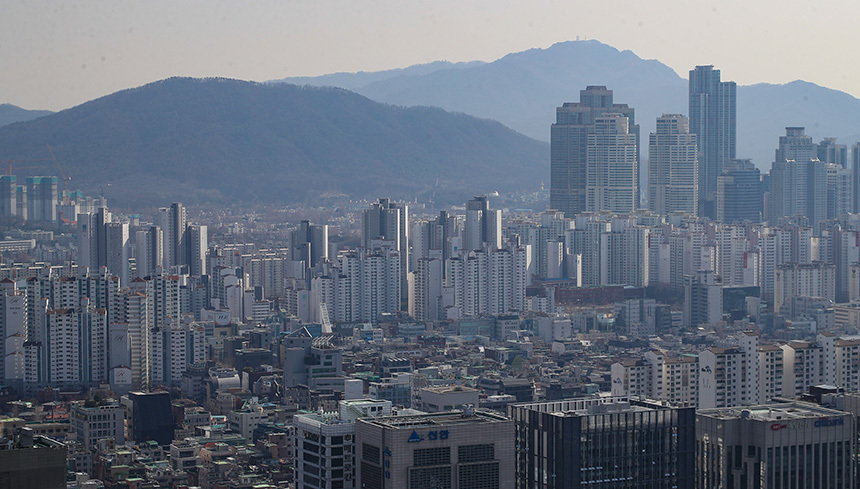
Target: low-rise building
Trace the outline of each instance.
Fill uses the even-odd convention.
[[[70,413],[71,431],[75,433],[78,440],[86,450],[94,450],[101,439],[113,439],[117,445],[125,444],[125,408],[115,401],[110,401],[99,403],[88,401],[86,402],[77,402],[72,405]]]
[[[418,410],[431,413],[463,409],[466,406],[478,407],[480,391],[472,388],[460,386],[441,386],[439,387],[429,387],[420,389],[413,400],[413,407]]]

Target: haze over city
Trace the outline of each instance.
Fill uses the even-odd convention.
[[[373,71],[436,61],[491,61],[506,54],[573,39],[595,39],[668,64],[682,76],[696,64],[715,64],[739,84],[780,83],[801,79],[860,96],[860,65],[851,62],[844,48],[857,38],[853,19],[860,17],[860,5],[854,2],[789,0],[784,2],[728,0],[707,2],[626,0],[612,3],[549,1],[526,2],[508,1],[344,1],[175,2],[164,0],[146,2],[124,1],[78,2],[6,1],[0,24],[0,65],[5,75],[0,83],[0,101],[31,109],[60,110],[112,92],[172,76],[225,77],[261,81],[292,76],[311,76],[334,72]]]
[[[836,2],[558,2],[271,1],[21,2],[3,6],[1,29],[0,137],[0,488],[29,489],[857,489],[860,478],[860,98],[860,66],[851,59],[860,7]]]

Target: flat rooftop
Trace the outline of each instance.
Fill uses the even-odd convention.
[[[374,418],[364,418],[359,421],[388,429],[411,429],[415,427],[436,426],[449,426],[462,424],[507,422],[511,420],[500,414],[483,410],[475,410],[473,415],[465,415],[459,411],[413,415],[385,416]]]
[[[696,415],[720,419],[750,419],[768,422],[804,419],[814,419],[832,416],[844,416],[848,413],[822,407],[811,403],[795,402],[788,403],[778,403],[754,406],[722,408],[699,410]]]
[[[563,417],[568,416],[585,416],[648,411],[672,409],[672,407],[657,401],[647,400],[622,396],[596,396],[594,397],[578,398],[555,401],[550,401],[516,404],[512,405],[516,409],[523,409],[549,413],[555,416]]]

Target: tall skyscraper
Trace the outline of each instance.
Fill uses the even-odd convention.
[[[11,386],[20,392],[25,379],[24,343],[28,340],[27,313],[27,297],[24,291],[19,291],[13,281],[7,278],[0,282],[0,335],[0,378],[5,384]]]
[[[372,249],[372,240],[381,239],[394,241],[394,247],[399,253],[401,264],[401,299],[405,301],[408,297],[408,274],[410,270],[409,265],[409,223],[408,204],[404,203],[391,202],[388,198],[381,198],[377,203],[373,203],[369,209],[363,211],[362,244],[365,249]]]
[[[852,171],[838,163],[826,162],[822,161],[826,169],[827,177],[827,219],[834,219],[851,212],[853,208],[853,195],[854,191]]]
[[[0,217],[5,218],[13,217],[17,215],[17,193],[16,176],[12,175],[0,176]]]
[[[94,272],[105,266],[110,272],[118,276],[122,286],[128,285],[130,278],[129,262],[130,248],[128,223],[114,221],[111,213],[105,208],[101,208],[95,213],[83,213],[78,215],[79,249],[80,265],[88,267]]]
[[[837,138],[824,138],[817,146],[817,155],[819,160],[825,163],[831,163],[839,165],[842,168],[848,169],[848,154],[846,145],[837,143]]]
[[[779,162],[789,160],[804,160],[817,159],[818,148],[813,142],[812,137],[805,134],[805,127],[785,127],[786,134],[779,137],[778,147],[775,151],[775,161]]]
[[[749,221],[754,222],[761,222],[763,215],[763,198],[761,190],[761,173],[749,159],[735,159],[725,166],[722,173],[718,178],[717,207],[717,220],[726,223]]]
[[[56,221],[56,209],[58,202],[57,177],[26,177],[26,183],[27,205],[27,219],[33,221],[39,221],[52,222]]]
[[[770,189],[768,201],[768,223],[775,226],[781,218],[801,219],[802,223],[817,228],[820,222],[827,218],[827,172],[826,165],[817,159],[817,148],[810,136],[804,135],[804,127],[787,127],[785,136],[779,137],[779,146],[775,152],[775,159],[770,174]]]
[[[296,230],[291,233],[291,258],[295,261],[305,261],[305,268],[309,269],[317,266],[328,257],[328,225],[314,225],[308,220],[302,220]]]
[[[169,207],[159,209],[158,214],[159,220],[158,225],[162,228],[163,244],[163,266],[167,271],[172,267],[183,264],[182,242],[185,235],[186,225],[186,214],[184,206],[180,203],[176,202]]]
[[[589,136],[595,132],[596,119],[610,113],[619,114],[626,118],[627,134],[634,137],[635,157],[638,163],[639,127],[635,123],[634,109],[624,104],[614,104],[612,91],[603,86],[589,86],[580,92],[580,102],[568,102],[557,108],[556,113],[557,119],[551,128],[551,161],[550,206],[565,213],[568,218],[587,210],[586,200],[589,158]],[[602,144],[612,140],[616,142],[629,140],[614,132],[618,130],[619,120],[614,125],[604,120],[602,138],[594,138],[593,142]],[[607,154],[602,150],[596,147],[592,154],[592,161],[597,161],[598,156]],[[628,149],[625,142],[623,158],[629,158]],[[638,190],[638,173],[634,179]],[[599,183],[601,179],[596,177],[595,182]]]
[[[207,266],[208,236],[208,226],[189,223],[186,227],[182,245],[182,250],[184,257],[184,264],[188,264],[188,273],[192,276],[198,277],[206,274]]]
[[[136,277],[133,278],[150,276],[156,272],[157,267],[161,267],[163,262],[163,233],[159,226],[154,225],[135,231],[135,255],[137,267]]]
[[[716,217],[716,207],[717,179],[722,172],[723,166],[736,157],[736,82],[720,82],[720,70],[714,70],[712,65],[698,66],[689,72],[689,105],[690,131],[697,135],[699,162],[699,214],[711,218]]]
[[[852,145],[851,154],[852,165],[851,167],[853,179],[853,185],[854,189],[853,196],[853,208],[855,213],[860,212],[860,143],[856,143]]]
[[[491,210],[487,196],[477,196],[466,203],[466,218],[464,230],[464,248],[468,250],[480,250],[486,242],[493,249],[497,249],[501,247],[501,212],[498,210]]]
[[[659,214],[664,215],[675,212],[682,212],[696,215],[698,207],[698,164],[696,135],[689,131],[689,119],[682,115],[673,114],[664,116],[657,118],[656,133],[651,134],[649,140],[649,197],[649,208]]]
[[[105,224],[104,231],[107,245],[105,253],[107,260],[105,264],[110,272],[120,277],[120,286],[127,286],[129,282],[129,263],[130,249],[128,223],[124,222],[110,222]]]
[[[613,212],[633,212],[638,208],[639,200],[638,141],[638,133],[631,132],[628,117],[620,114],[608,113],[595,119],[594,132],[588,135],[587,148],[586,210],[590,212],[608,211]]]

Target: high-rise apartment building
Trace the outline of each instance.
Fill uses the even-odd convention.
[[[57,216],[58,192],[58,181],[57,177],[34,176],[36,177],[26,177],[27,213],[27,219],[31,221],[37,221],[52,222],[56,221]]]
[[[860,212],[860,143],[854,143],[851,148],[851,168],[853,179],[853,187],[855,191],[853,193],[853,201],[852,201],[854,212]]]
[[[327,266],[321,271],[321,275],[311,280],[310,309],[313,320],[322,322],[321,309],[324,305],[330,321],[352,321],[377,322],[379,314],[400,310],[401,272],[401,255],[387,240],[385,246],[379,246],[371,250],[361,249],[341,254],[335,263]]]
[[[781,218],[791,218],[817,229],[820,222],[827,218],[827,169],[825,164],[818,160],[816,147],[810,136],[805,135],[803,127],[786,127],[786,135],[779,138],[779,146],[775,152],[775,158],[770,174],[770,188],[768,200],[768,222],[772,225],[778,224]]]
[[[0,218],[8,218],[17,216],[17,191],[16,176],[12,175],[0,176]]]
[[[714,70],[712,65],[698,66],[689,72],[689,104],[690,132],[697,135],[699,168],[699,214],[711,218],[716,216],[717,179],[726,163],[735,158],[736,154],[736,82],[722,82],[720,78],[720,70]]]
[[[836,138],[824,138],[817,146],[817,156],[819,160],[825,163],[831,163],[836,164],[845,169],[849,169],[848,162],[848,155],[847,146],[843,144],[838,144]]]
[[[372,249],[372,241],[380,239],[393,242],[393,248],[399,252],[401,273],[400,282],[400,290],[401,300],[406,300],[408,296],[408,274],[410,270],[409,255],[409,204],[393,202],[386,198],[381,198],[377,203],[373,203],[369,209],[364,210],[362,218],[362,246],[367,249]]]
[[[721,222],[729,223],[749,221],[754,223],[761,222],[763,218],[763,195],[761,189],[761,173],[749,159],[734,159],[724,166],[723,171],[718,178],[717,196],[716,200],[717,208],[716,219]]]
[[[163,262],[163,234],[160,226],[150,226],[144,229],[140,229],[135,232],[135,245],[136,273],[134,278],[141,277],[146,277],[155,273],[157,268],[161,267]]]
[[[593,212],[607,211],[612,212],[633,212],[638,208],[639,200],[638,143],[638,126],[635,132],[631,132],[629,118],[621,114],[607,113],[595,119],[593,132],[588,135],[586,155],[587,166],[586,179],[586,211]]]
[[[852,212],[853,208],[854,189],[853,175],[851,170],[843,167],[837,163],[829,163],[824,163],[827,176],[827,200],[826,215],[828,219],[834,219]]]
[[[608,148],[621,144],[622,154],[612,158],[615,165],[625,167],[624,174],[629,176],[631,159],[638,162],[639,126],[635,124],[634,109],[624,104],[614,104],[612,91],[603,86],[589,86],[580,92],[580,102],[569,102],[556,109],[556,121],[551,128],[551,160],[550,207],[563,212],[568,218],[587,210],[587,191],[589,160],[589,138],[595,131],[596,120],[609,113],[618,114],[626,118],[626,128],[618,127],[624,124],[615,117],[602,122],[601,137],[592,139],[592,144],[601,144],[591,151],[592,162],[598,163],[599,158],[609,159]],[[621,133],[622,128],[628,136],[632,135],[635,157],[630,157],[630,138]],[[609,205],[601,199],[605,194],[595,194],[595,205]],[[638,186],[638,173],[632,182],[624,181],[624,187]],[[605,180],[596,176],[594,185],[605,184]],[[623,200],[625,207],[630,199],[626,196]],[[638,163],[631,172],[638,172]],[[639,202],[637,196],[633,208]]]
[[[693,275],[685,277],[684,283],[685,301],[684,299],[683,323],[685,327],[696,327],[701,324],[714,325],[722,319],[723,284],[722,279],[711,270],[699,270]]]
[[[130,248],[128,222],[111,222],[105,224],[104,228],[106,247],[105,253],[106,259],[106,265],[109,271],[120,278],[120,287],[128,286],[130,276],[129,269]]]
[[[697,136],[689,131],[689,118],[676,114],[664,115],[657,118],[656,133],[650,134],[649,141],[648,202],[650,210],[662,215],[679,212],[697,215],[698,205],[698,176]]]
[[[836,265],[818,262],[810,263],[787,263],[776,267],[774,286],[774,312],[780,312],[784,304],[794,297],[818,297],[832,300],[836,299]]]
[[[17,289],[15,282],[7,278],[0,281],[0,379],[3,383],[16,389],[22,389],[25,377],[24,344],[28,340],[27,314],[27,297],[24,292]]]
[[[468,250],[481,250],[486,242],[493,249],[501,248],[501,238],[502,234],[501,223],[501,211],[490,209],[488,196],[477,196],[466,203],[466,217],[464,229],[463,249]]]
[[[523,311],[526,305],[525,290],[531,271],[530,250],[527,246],[508,249],[463,252],[457,257],[450,258],[446,264],[448,272],[443,293],[450,296],[445,299],[458,310],[460,316],[497,315],[513,311]]]
[[[296,230],[292,231],[290,245],[292,261],[304,261],[304,266],[306,279],[310,279],[309,274],[310,269],[318,266],[328,258],[328,225],[315,225],[307,220],[302,220]]]
[[[158,213],[158,224],[162,230],[163,242],[163,261],[162,265],[167,270],[174,266],[183,265],[182,245],[185,234],[186,222],[186,212],[184,207],[180,202],[175,202],[169,207],[159,208]]]
[[[208,226],[190,223],[186,226],[182,249],[184,256],[183,263],[188,266],[187,271],[189,275],[196,277],[206,274],[207,266],[208,236]]]

